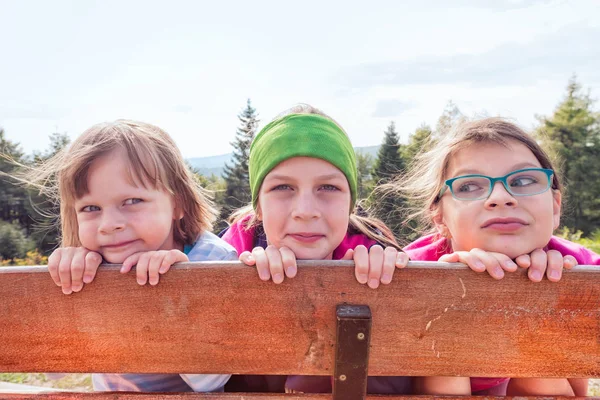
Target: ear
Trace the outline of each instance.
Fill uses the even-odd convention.
[[[258,201],[257,207],[255,211],[256,218],[257,220],[262,222],[263,218],[262,217],[262,212],[260,204],[260,201]]]
[[[180,220],[183,218],[184,214],[183,207],[181,207],[179,203],[180,203],[178,199],[174,197],[173,200],[173,219],[176,220]]]
[[[554,190],[552,191],[553,199],[553,229],[557,229],[560,223],[561,207],[562,196],[560,191],[558,190]]]
[[[443,217],[442,206],[441,202],[439,202],[431,206],[432,220],[439,235],[443,237],[450,238],[450,233],[444,221]]]

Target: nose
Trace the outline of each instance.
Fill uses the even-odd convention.
[[[506,206],[507,207],[516,207],[518,203],[516,198],[508,192],[502,182],[495,182],[495,184],[490,195],[485,202],[485,208],[494,208]]]
[[[101,221],[99,226],[99,230],[101,233],[110,234],[124,229],[125,225],[125,218],[119,210],[113,209],[108,209],[106,208],[102,210],[102,214]]]
[[[292,217],[295,219],[311,219],[320,217],[321,214],[318,205],[318,199],[316,199],[314,193],[311,191],[308,190],[304,191],[300,191],[297,195],[293,203]]]

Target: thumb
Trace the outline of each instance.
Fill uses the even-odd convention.
[[[256,261],[251,252],[247,251],[245,251],[241,253],[239,257],[239,261],[240,261],[247,265],[252,266],[256,264]]]
[[[459,254],[457,253],[449,253],[451,254],[446,254],[440,257],[438,261],[443,262],[459,262]]]
[[[348,249],[344,256],[340,259],[343,260],[351,260],[353,259],[354,251],[353,249]]]

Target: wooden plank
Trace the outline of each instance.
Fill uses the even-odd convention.
[[[271,394],[249,393],[193,393],[161,394],[155,393],[151,394],[145,393],[121,393],[117,392],[105,393],[69,393],[27,394],[2,394],[2,399],[17,400],[75,400],[79,399],[86,400],[197,400],[318,400],[331,400],[332,394]],[[538,396],[498,397],[466,396],[421,396],[399,395],[367,395],[365,400],[415,400],[436,399],[451,400],[483,400],[487,399],[510,400],[583,400],[598,399],[595,397]]]
[[[65,296],[53,283],[44,268],[0,268],[0,372],[126,372],[284,374],[333,375],[336,304],[369,304],[373,315],[369,375],[402,375],[600,377],[600,269],[579,267],[578,271],[567,271],[560,283],[528,281],[523,272],[508,275],[501,282],[465,269],[445,268],[413,268],[397,271],[392,284],[373,290],[356,282],[352,267],[330,268],[326,262],[323,267],[301,267],[297,277],[280,285],[260,281],[251,267],[203,263],[195,266],[183,265],[163,276],[158,287],[138,286],[133,273],[121,276],[114,267],[102,268],[94,282],[75,295]]]

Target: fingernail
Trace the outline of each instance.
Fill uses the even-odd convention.
[[[62,289],[63,293],[67,295],[72,293],[72,291],[73,290],[64,288]]]
[[[510,269],[517,267],[515,263],[513,261],[509,260],[508,260],[504,262],[504,266],[507,268],[512,268]]]
[[[484,269],[485,267],[485,265],[480,261],[475,261],[474,265],[475,265],[476,268],[480,269]]]
[[[137,283],[140,285],[145,285],[146,282],[141,280],[137,280]]]
[[[366,283],[368,279],[368,275],[364,274],[360,274],[362,275],[359,275],[359,282],[362,283]]]
[[[295,275],[295,271],[296,272],[294,267],[288,267],[286,270],[286,275],[287,273],[288,277],[291,277]]]
[[[379,285],[379,280],[375,279],[370,279],[368,285],[372,288],[377,288]]]
[[[542,279],[542,275],[540,271],[534,270],[532,270],[531,275],[531,279],[538,281]]]
[[[81,285],[76,285],[78,286],[73,286],[72,289],[73,292],[80,292],[78,291],[82,290],[83,286]]]
[[[502,277],[504,276],[504,272],[503,272],[502,268],[498,267],[495,267],[493,270],[495,276],[498,277]]]
[[[259,274],[261,280],[268,280],[269,278],[269,273],[266,271],[260,271]]]
[[[283,281],[283,277],[281,273],[277,273],[273,275],[273,282],[278,283],[284,282]]]
[[[550,278],[556,279],[556,280],[560,279],[561,275],[558,271],[554,270],[550,272]]]
[[[87,284],[88,283],[92,282],[93,278],[89,276],[84,276],[83,278],[83,282]]]
[[[389,274],[383,274],[382,279],[381,277],[381,282],[384,283],[390,283],[392,278],[391,277]]]

